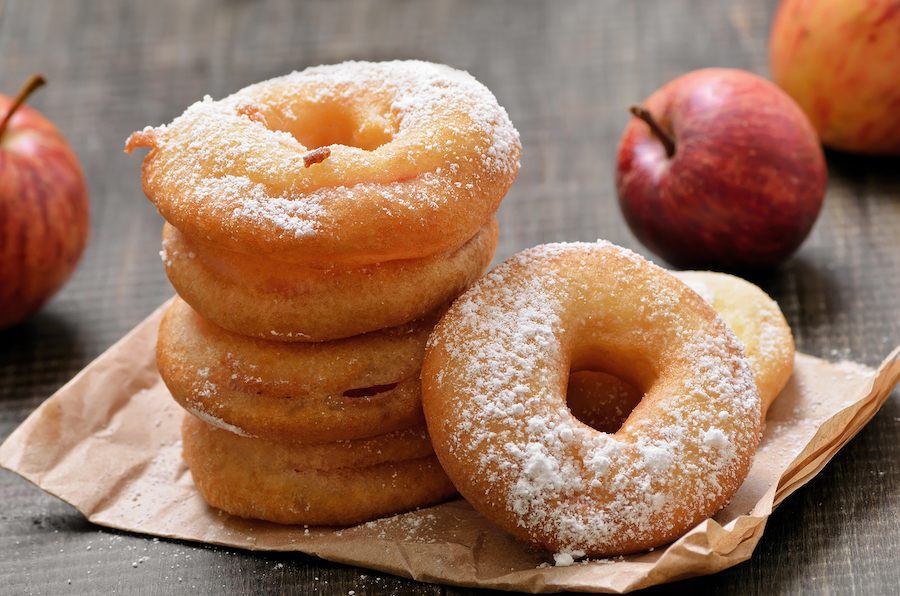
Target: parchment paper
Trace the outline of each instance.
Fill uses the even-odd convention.
[[[798,353],[793,377],[769,411],[764,435],[749,476],[729,506],[669,546],[633,556],[580,561],[568,566],[556,566],[551,555],[527,549],[485,520],[462,499],[350,528],[306,528],[243,520],[209,508],[195,490],[181,455],[180,434],[181,410],[168,393],[155,368],[155,342],[165,304],[44,403],[0,447],[0,464],[77,508],[94,524],[151,535],[256,550],[295,551],[428,582],[537,593],[567,591],[620,593],[693,576],[713,573],[749,559],[762,534],[767,518],[775,506],[810,479],[873,417],[900,379],[900,347],[894,350],[877,371],[849,362],[834,364]]]

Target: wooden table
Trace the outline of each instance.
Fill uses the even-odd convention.
[[[356,59],[416,58],[445,63],[468,71],[494,91],[520,132],[524,148],[520,176],[500,209],[501,238],[495,262],[540,242],[604,238],[652,257],[627,230],[616,202],[612,171],[618,138],[629,116],[626,107],[681,73],[704,66],[731,66],[767,74],[766,39],[776,0],[508,1],[367,2],[360,0],[162,0],[141,3],[112,0],[5,0],[0,13],[0,89],[11,95],[33,71],[42,71],[50,81],[30,102],[58,124],[82,160],[92,194],[92,239],[79,269],[63,291],[30,321],[0,333],[0,440],[8,436],[40,403],[173,294],[158,256],[162,220],[140,189],[140,157],[123,154],[124,140],[133,130],[168,122],[207,93],[217,99],[246,85],[310,65]],[[480,592],[426,584],[295,554],[264,554],[132,535],[92,525],[77,511],[6,470],[0,470],[0,594],[15,594],[459,594]],[[685,580],[680,587],[700,593],[897,594],[900,578],[900,398],[895,392],[875,418],[819,475],[776,510],[752,559],[717,575]],[[794,331],[799,351],[829,360],[848,359],[875,367],[900,339],[900,161],[829,153],[830,180],[825,207],[810,237],[792,260],[756,281],[779,302]]]

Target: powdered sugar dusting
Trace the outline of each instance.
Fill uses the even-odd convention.
[[[146,183],[164,216],[178,228],[196,219],[213,222],[226,234],[255,235],[269,242],[294,242],[299,238],[333,233],[335,228],[348,228],[347,218],[360,217],[358,205],[370,201],[373,209],[395,211],[387,217],[418,217],[424,206],[439,211],[452,202],[469,211],[496,192],[496,179],[518,171],[519,135],[490,91],[467,73],[441,65],[413,60],[380,63],[354,62],[312,68],[253,85],[216,102],[208,96],[192,105],[170,124],[139,132],[155,149]],[[354,146],[351,134],[317,141],[331,143],[327,156],[311,164],[306,158],[316,147],[303,145],[304,122],[311,121],[306,128],[318,127],[323,119],[334,120],[334,128],[361,129],[355,132],[379,146]]]
[[[486,508],[513,512],[521,528],[558,551],[577,558],[580,554],[614,552],[625,545],[654,546],[652,536],[669,536],[700,511],[709,516],[727,500],[725,485],[733,485],[735,475],[745,473],[759,434],[759,400],[752,373],[735,337],[718,319],[715,328],[698,324],[685,300],[696,300],[677,284],[657,284],[654,277],[662,271],[631,252],[603,242],[545,245],[520,253],[484,277],[456,303],[431,343],[445,351],[450,363],[438,371],[435,383],[465,410],[446,450],[454,457],[473,462],[491,494],[464,496]],[[592,430],[575,419],[564,405],[565,385],[573,352],[599,346],[614,336],[628,344],[646,341],[665,346],[666,366],[692,371],[679,378],[669,378],[664,366],[657,374],[667,382],[663,397],[652,392],[636,410],[652,408],[652,415],[631,417],[615,436]],[[602,311],[615,304],[616,313]],[[453,370],[465,371],[462,379]]]

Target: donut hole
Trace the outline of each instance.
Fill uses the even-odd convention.
[[[263,113],[270,129],[289,133],[308,150],[334,145],[343,145],[368,151],[372,151],[392,140],[396,130],[393,120],[379,111],[376,106],[343,98],[334,98],[316,102],[306,102],[269,113]]]
[[[593,370],[581,370],[570,373],[566,396],[568,408],[576,419],[601,432],[616,433],[643,397],[643,393],[631,384],[611,374]]]
[[[655,341],[652,335],[643,334],[638,338],[614,329],[602,329],[589,319],[576,333],[575,348],[571,355],[566,398],[567,406],[575,418],[598,431],[610,433],[616,433],[642,400],[647,390],[655,385],[659,378],[659,363],[649,355],[654,351],[646,347]],[[635,349],[638,339],[647,345],[643,348]]]
[[[347,390],[342,393],[343,397],[356,398],[361,398],[370,397],[393,390],[397,387],[399,383],[391,383],[389,384],[377,385]]]

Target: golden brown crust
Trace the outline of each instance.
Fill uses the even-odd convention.
[[[347,526],[441,502],[457,492],[438,464],[423,425],[364,440],[317,444],[294,444],[242,437],[210,425],[186,412],[182,429],[183,452],[198,491],[209,504],[237,516],[288,524]]]
[[[443,309],[426,318],[399,326],[341,340],[314,344],[276,342],[253,339],[226,331],[204,319],[177,296],[161,322],[157,346],[157,360],[160,374],[173,396],[184,408],[207,421],[242,435],[303,442],[356,439],[405,428],[422,420],[419,375],[427,337]]]
[[[163,258],[168,277],[180,296],[211,321],[234,332],[258,338],[285,341],[329,341],[394,326],[423,316],[453,299],[478,278],[489,265],[497,245],[498,233],[497,219],[492,216],[476,235],[461,246],[446,253],[409,261],[392,261],[352,270],[325,270],[226,250],[187,237],[173,226],[166,224],[163,235]]]
[[[761,433],[759,396],[750,366],[736,337],[708,303],[669,273],[622,248],[602,243],[544,245],[518,254],[486,275],[454,303],[430,337],[422,372],[424,411],[437,456],[462,495],[483,515],[519,539],[535,547],[576,555],[603,556],[636,552],[667,543],[722,508],[745,479]],[[601,370],[622,378],[645,395],[615,434],[598,432],[574,418],[564,402],[570,371]]]

